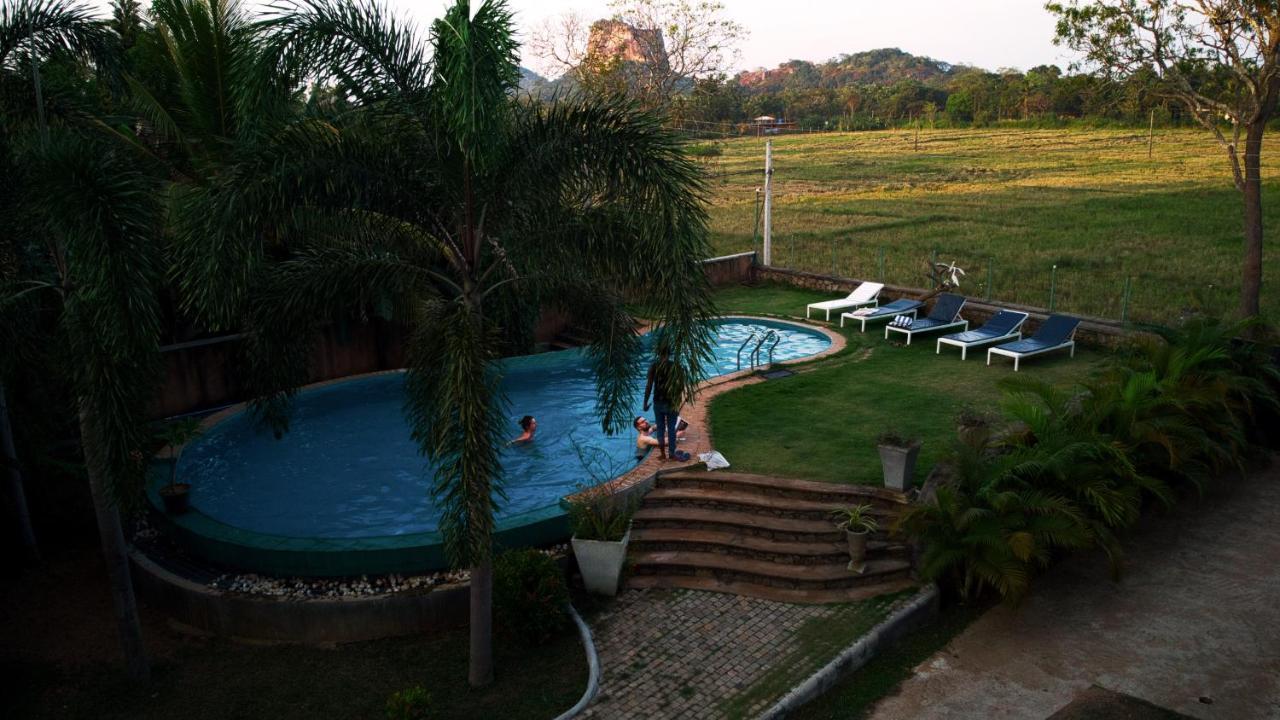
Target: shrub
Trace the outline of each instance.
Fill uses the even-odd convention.
[[[1016,377],[1004,382],[1003,414],[1011,430],[994,443],[989,435],[976,442],[958,443],[949,461],[955,466],[954,481],[938,488],[932,501],[910,507],[900,518],[895,529],[925,543],[920,572],[927,578],[952,583],[967,597],[991,589],[1014,603],[1028,590],[1032,577],[1062,552],[1085,548],[1102,548],[1117,573],[1121,549],[1117,532],[1135,524],[1148,501],[1172,504],[1178,484],[1198,488],[1232,468],[1244,473],[1243,458],[1258,440],[1256,417],[1277,412],[1280,374],[1260,347],[1237,339],[1248,327],[1198,317],[1175,329],[1151,328],[1157,338],[1141,342],[1086,387],[1065,391],[1036,380]]]
[[[616,542],[622,540],[626,533],[636,508],[636,502],[617,497],[601,484],[582,489],[567,500],[569,523],[574,537],[585,540],[595,540]]]
[[[500,630],[526,644],[540,644],[549,640],[569,623],[569,619],[565,608],[569,601],[569,593],[560,567],[553,559],[533,549],[507,551],[495,559],[493,599],[495,616]]]
[[[696,157],[718,157],[723,154],[723,150],[720,144],[716,143],[695,143],[686,146],[685,151],[688,155]]]
[[[880,445],[902,448],[908,448],[913,446],[919,442],[919,440],[911,437],[904,433],[896,429],[889,429],[877,435],[877,444]]]
[[[387,720],[428,720],[432,717],[431,704],[431,696],[424,688],[418,686],[394,693],[388,698],[386,710]]]

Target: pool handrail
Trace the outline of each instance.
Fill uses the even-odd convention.
[[[756,336],[756,332],[753,330],[749,336],[740,346],[737,352],[737,370],[741,371],[741,353],[745,348]]]
[[[781,336],[775,333],[774,334],[774,340],[772,344],[768,346],[768,364],[770,367],[773,363],[773,357],[774,349],[777,347],[781,340]]]
[[[757,343],[750,357],[751,363],[751,368],[757,367],[760,363],[760,352],[762,347],[771,338],[776,339],[779,337],[775,330],[769,329],[760,339]]]

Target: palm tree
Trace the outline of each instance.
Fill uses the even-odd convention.
[[[57,313],[52,339],[69,368],[66,379],[74,397],[85,464],[129,676],[143,680],[150,672],[132,587],[119,507],[138,497],[144,471],[142,422],[144,406],[156,382],[159,317],[156,290],[163,276],[153,244],[159,236],[159,186],[155,179],[83,131],[93,123],[80,99],[70,92],[51,101],[41,90],[40,66],[59,62],[103,76],[114,64],[112,36],[87,7],[76,3],[39,0],[0,5],[0,109],[5,121],[0,136],[0,157],[7,178],[17,178],[0,196],[0,213],[10,222],[5,255],[16,259],[0,279],[0,309],[22,308],[37,300]]]
[[[502,498],[501,448],[507,432],[498,358],[541,306],[560,306],[593,331],[592,357],[602,429],[623,430],[641,346],[623,296],[643,298],[656,311],[679,368],[672,378],[672,396],[687,397],[701,374],[708,348],[709,290],[697,260],[707,254],[704,190],[700,174],[657,118],[618,98],[536,105],[517,100],[518,70],[511,15],[501,0],[482,3],[474,12],[468,0],[459,0],[431,28],[429,42],[370,2],[301,0],[263,22],[264,55],[289,82],[333,86],[352,103],[339,114],[297,122],[231,163],[205,186],[186,188],[176,200],[184,217],[175,239],[183,249],[182,277],[193,307],[214,318],[244,317],[257,412],[280,432],[287,428],[287,401],[306,378],[308,350],[316,324],[333,318],[376,313],[402,324],[408,336],[407,420],[421,452],[438,467],[433,488],[450,558],[471,571],[471,684],[484,685],[492,680],[490,593],[494,513]]]

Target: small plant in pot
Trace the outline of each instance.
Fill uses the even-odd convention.
[[[200,433],[200,424],[197,419],[189,418],[180,420],[167,422],[160,426],[153,436],[158,448],[156,455],[169,463],[169,482],[158,491],[167,512],[171,514],[181,514],[186,512],[189,506],[190,484],[177,482],[177,469],[182,452],[186,445]]]
[[[625,465],[612,462],[606,452],[597,448],[588,448],[574,441],[574,447],[584,468],[593,479],[593,483],[566,499],[569,521],[572,532],[571,545],[586,588],[589,592],[610,596],[616,595],[629,543],[631,518],[635,511],[636,503],[613,492],[608,483],[625,470]]]
[[[850,571],[861,573],[865,571],[866,565],[865,559],[868,535],[878,529],[878,522],[870,513],[872,508],[870,504],[861,504],[836,510],[833,514],[837,521],[836,526],[841,529],[845,530],[850,560],[848,567]]]
[[[879,453],[883,468],[884,486],[888,489],[904,492],[910,489],[914,476],[914,468],[922,443],[918,440],[896,431],[888,431],[880,435],[877,440]]]

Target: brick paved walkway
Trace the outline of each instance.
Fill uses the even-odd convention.
[[[603,669],[600,693],[582,717],[601,720],[747,718],[756,716],[878,621],[911,593],[888,596],[860,603],[837,605],[794,605],[720,593],[685,590],[643,589],[625,591],[612,607],[591,622]]]

